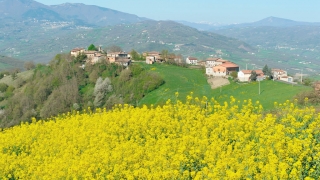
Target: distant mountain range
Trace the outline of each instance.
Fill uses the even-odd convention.
[[[230,24],[210,23],[202,23],[183,21],[176,21],[179,23],[204,31],[211,31],[223,29],[233,28],[254,27],[284,27],[305,26],[320,26],[320,22],[303,22],[286,19],[283,18],[273,17],[272,16],[255,22],[250,23]]]
[[[106,8],[91,5],[87,5],[78,3],[74,4],[67,3],[65,4],[48,6],[37,2],[33,0],[0,0],[0,20],[8,22],[17,21],[21,21],[36,20],[38,21],[45,20],[53,22],[59,22],[61,21],[72,22],[77,25],[96,26],[100,27],[108,25],[113,25],[123,23],[134,23],[142,21],[147,20],[147,18],[142,18],[135,15],[130,14]]]
[[[271,16],[271,17],[266,18],[256,22],[250,23],[245,23],[231,26],[235,27],[239,26],[237,27],[243,26],[241,27],[254,26],[263,26],[280,27],[284,27],[301,26],[319,26],[320,24],[320,22],[303,22],[286,19],[282,18],[274,17]]]
[[[102,45],[104,49],[106,46],[117,45],[122,47],[126,51],[134,49],[140,52],[147,51],[159,51],[166,49],[177,54],[190,55],[198,54],[198,56],[208,57],[210,55],[223,55],[220,53],[230,54],[235,53],[240,54],[255,50],[247,44],[234,38],[229,38],[215,33],[199,31],[193,28],[171,21],[154,21],[150,20],[131,24],[121,24],[113,26],[107,26],[102,28],[66,30],[62,28],[47,30],[45,34],[43,30],[35,32],[27,31],[18,31],[15,35],[16,39],[10,39],[10,36],[6,36],[5,45],[2,50],[6,54],[40,62],[49,61],[55,54],[63,52],[69,52],[72,48],[79,47],[86,47],[92,43],[97,46]],[[9,46],[13,48],[5,48]]]
[[[0,54],[27,60],[33,60],[37,62],[42,62],[49,61],[55,54],[69,51],[73,48],[78,46],[85,47],[92,43],[105,46],[112,45],[116,45],[120,46],[125,50],[135,49],[139,51],[143,51],[156,50],[160,51],[165,48],[176,53],[187,55],[199,54],[199,56],[203,56],[214,55],[218,51],[222,50],[223,53],[228,54],[252,51],[254,50],[246,43],[210,32],[202,32],[190,27],[171,21],[153,21],[130,14],[96,6],[80,4],[72,4],[68,3],[59,5],[48,6],[32,0],[0,0]]]
[[[205,58],[209,56],[220,56],[236,62],[258,64],[264,65],[265,61],[272,61],[276,63],[281,61],[288,62],[293,58],[300,56],[295,66],[300,61],[311,61],[319,59],[320,35],[319,23],[309,23],[271,17],[252,23],[227,25],[206,23],[191,23],[184,21],[155,21],[111,9],[77,3],[73,4],[68,3],[59,5],[48,6],[32,0],[0,0],[0,55],[26,60],[32,60],[36,62],[48,62],[56,53],[68,52],[75,47],[85,47],[92,43],[105,46],[118,45],[128,52],[132,49],[139,51],[159,51],[166,49],[177,54]],[[279,46],[289,48],[299,48],[299,52],[294,52],[273,51],[271,56],[267,53],[258,54],[260,47],[273,48]],[[308,55],[304,55],[303,47],[308,49]]]
[[[320,23],[301,22],[285,19],[273,17],[271,17],[252,23],[246,23],[242,24],[225,26],[211,31],[213,32],[230,37],[236,38],[246,42],[254,46],[259,45],[263,47],[269,47],[284,46],[292,48],[309,49],[313,49],[315,48],[320,50]]]

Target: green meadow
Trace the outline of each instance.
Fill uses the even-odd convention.
[[[215,98],[218,102],[222,103],[225,101],[229,102],[230,96],[232,96],[241,101],[250,99],[254,102],[258,101],[263,105],[264,109],[272,109],[275,101],[281,103],[287,100],[293,100],[293,97],[297,94],[304,91],[310,91],[311,87],[296,85],[292,85],[270,80],[260,81],[260,95],[259,92],[259,82],[247,83],[239,83],[231,82],[231,84],[215,89],[211,89],[210,85],[207,82],[206,76],[202,70],[185,68],[171,65],[161,64],[148,65],[142,64],[146,69],[160,74],[165,79],[165,84],[145,96],[139,103],[139,105],[148,104],[161,105],[165,103],[167,99],[176,100],[175,92],[179,92],[178,100],[184,101],[187,95],[189,95],[192,91],[194,97],[200,97],[205,96],[208,98]]]

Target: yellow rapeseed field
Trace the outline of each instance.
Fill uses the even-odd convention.
[[[275,103],[276,107],[272,114],[262,113],[263,109],[259,102],[244,101],[240,102],[231,97],[229,103],[219,104],[214,99],[200,98],[194,98],[190,93],[185,104],[175,100],[170,100],[162,107],[144,106],[138,109],[128,105],[119,105],[108,111],[104,109],[98,109],[93,112],[89,109],[84,113],[75,112],[63,115],[46,121],[40,120],[7,129],[3,129],[0,133],[0,179],[149,179],[319,179],[320,173],[320,147],[319,143],[320,117],[312,107],[307,107],[298,108],[294,102]]]

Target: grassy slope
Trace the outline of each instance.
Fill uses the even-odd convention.
[[[275,102],[283,103],[287,100],[293,100],[293,97],[300,92],[305,91],[311,90],[311,87],[301,86],[294,86],[280,82],[274,81],[266,81],[268,80],[260,82],[260,90],[261,94],[259,96],[259,83],[257,82],[246,84],[242,84],[232,83],[229,85],[222,88],[220,94],[220,89],[216,89],[212,91],[211,95],[216,99],[221,102],[225,101],[229,101],[229,96],[234,96],[238,100],[242,101],[248,99],[252,99],[253,102],[259,101],[265,109],[271,109]]]
[[[160,73],[163,77],[166,83],[158,89],[148,94],[141,100],[139,104],[152,104],[161,105],[169,98],[173,100],[175,99],[175,92],[179,91],[179,99],[184,100],[185,98],[191,91],[194,92],[194,96],[200,97],[205,96],[209,98],[213,97],[222,103],[225,101],[229,101],[230,96],[234,96],[238,100],[252,99],[254,103],[258,99],[265,109],[269,109],[273,107],[273,103],[276,101],[281,103],[287,100],[292,100],[294,95],[302,91],[312,90],[310,87],[300,86],[293,86],[279,82],[269,81],[265,81],[261,82],[261,95],[258,94],[258,83],[242,84],[232,83],[221,88],[221,94],[220,92],[220,88],[212,90],[206,80],[205,76],[200,70],[183,68],[175,66],[160,64],[156,64],[154,65],[144,65],[146,68],[154,71]]]
[[[170,65],[160,64],[151,65],[147,65],[143,64],[146,68],[151,70],[155,68],[156,69],[152,71],[158,72],[165,80],[165,84],[158,89],[150,93],[145,97],[141,100],[139,104],[161,104],[165,102],[168,98],[173,99],[175,98],[175,92],[179,92],[179,96],[185,98],[190,92],[194,92],[195,95],[200,97],[206,95],[211,92],[210,85],[206,81],[205,77],[201,70],[184,68]]]

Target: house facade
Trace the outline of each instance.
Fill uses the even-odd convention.
[[[293,83],[293,77],[289,76],[283,76],[279,78],[279,80],[288,82]]]
[[[218,65],[211,67],[206,67],[206,73],[207,75],[216,76],[226,76],[233,72],[237,72],[239,71],[239,67],[238,65],[231,62],[226,62],[228,63],[224,63],[220,65]]]
[[[82,53],[86,52],[85,51],[85,49],[83,48],[75,48],[73,49],[72,49],[70,53],[72,57],[73,56],[76,57]]]
[[[250,81],[250,77],[253,70],[243,70],[242,70],[238,72],[238,80],[241,82],[248,82]],[[259,81],[264,79],[264,74],[262,70],[254,70],[256,72],[257,76],[257,80]]]
[[[271,70],[273,77],[274,80],[279,80],[287,82],[293,83],[293,77],[289,76],[288,77],[287,71],[280,69],[273,69]]]
[[[150,60],[150,57],[152,60],[151,56],[152,57],[154,58],[154,62],[162,62],[163,60],[160,53],[156,51],[153,51],[149,52],[144,52],[143,55],[147,59],[148,56]],[[148,62],[148,63],[152,63],[150,62]],[[147,64],[147,60],[146,62]]]
[[[125,67],[129,66],[131,63],[131,59],[125,58],[118,58],[120,59],[116,59],[114,63],[120,65],[124,66]]]
[[[216,61],[220,59],[221,58],[207,58],[206,61],[205,66],[208,67],[212,67],[217,65],[221,65],[222,63],[217,64]]]
[[[194,57],[187,57],[186,60],[186,64],[194,65],[198,65],[198,59]]]
[[[128,53],[124,52],[120,51],[122,52],[111,52],[106,55],[109,57],[124,58],[130,58]]]
[[[146,56],[146,64],[154,64],[156,61],[155,56]]]
[[[280,69],[272,69],[271,71],[274,79],[276,79],[280,80],[281,77],[286,76],[287,76],[287,71]]]

